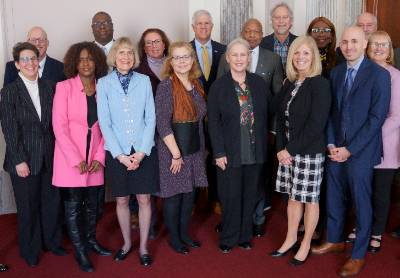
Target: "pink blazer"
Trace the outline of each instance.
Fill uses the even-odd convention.
[[[52,121],[55,138],[55,146],[53,176],[52,181],[53,185],[60,187],[77,187],[96,186],[104,184],[104,172],[103,168],[96,173],[90,174],[86,173],[81,175],[78,168],[74,167],[86,158],[86,149],[88,128],[87,119],[87,102],[85,93],[83,91],[83,86],[79,76],[57,83],[55,96],[53,102]],[[91,128],[92,133],[88,158],[88,165],[95,159],[104,165],[105,158],[104,141],[97,121]]]
[[[391,96],[389,112],[382,128],[383,148],[383,157],[381,163],[374,168],[381,169],[396,169],[400,167],[400,71],[392,66],[385,68],[389,71],[391,78]]]

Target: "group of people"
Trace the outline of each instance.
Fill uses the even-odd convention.
[[[92,19],[93,42],[78,42],[69,48],[62,63],[46,55],[49,43],[46,32],[40,27],[34,27],[28,32],[27,41],[16,44],[13,49],[13,61],[7,63],[0,103],[0,119],[6,143],[5,170],[10,173],[16,200],[20,254],[30,266],[36,266],[42,249],[59,256],[68,255],[62,244],[61,224],[65,224],[79,267],[86,272],[95,271],[87,252],[91,251],[102,256],[111,256],[112,252],[96,240],[96,225],[103,212],[105,175],[116,203],[116,212],[123,240],[122,246],[114,255],[114,261],[122,261],[132,252],[131,219],[132,202],[136,199],[140,230],[139,261],[144,267],[153,264],[147,241],[155,232],[157,196],[162,199],[164,222],[169,234],[169,246],[179,254],[188,254],[191,248],[200,248],[202,244],[188,233],[197,189],[207,187],[211,204],[219,202],[222,208],[221,223],[218,227],[220,251],[227,254],[236,246],[248,250],[252,248],[252,237],[264,235],[265,211],[271,206],[271,188],[286,195],[288,230],[281,246],[270,254],[274,257],[282,257],[292,250],[296,252],[289,262],[293,266],[304,265],[309,255],[344,251],[346,242],[353,243],[352,255],[338,272],[342,276],[356,275],[363,269],[366,251],[379,252],[389,210],[391,185],[400,162],[400,115],[396,103],[400,96],[400,73],[394,66],[394,50],[388,33],[377,30],[377,18],[368,12],[359,15],[355,25],[344,30],[337,47],[335,26],[325,17],[314,18],[305,35],[297,37],[290,32],[294,15],[287,3],[279,3],[271,10],[272,34],[264,37],[261,23],[253,17],[245,22],[239,37],[226,46],[211,39],[212,17],[208,11],[200,10],[193,13],[192,26],[196,38],[190,42],[170,42],[164,31],[153,27],[144,31],[136,47],[128,37],[113,39],[113,23],[109,13],[97,12]],[[356,219],[353,232],[345,239],[346,210],[353,207]],[[327,229],[326,243],[311,247],[311,240],[322,237]],[[299,243],[299,229],[304,229],[304,236]]]

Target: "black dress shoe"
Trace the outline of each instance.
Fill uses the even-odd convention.
[[[175,246],[170,243],[171,244],[169,244],[172,249],[176,252],[180,254],[187,255],[189,253],[189,249],[185,246],[184,245],[180,246]]]
[[[310,250],[305,259],[305,260],[302,261],[297,259],[293,257],[289,262],[289,265],[294,266],[300,266],[304,264],[307,260],[309,256],[310,252]]]
[[[252,249],[252,246],[250,242],[242,242],[244,243],[239,243],[238,246],[243,249],[248,250]]]
[[[144,254],[139,256],[140,260],[140,264],[143,266],[149,266],[151,265],[153,261],[151,256],[149,255],[151,254]]]
[[[131,247],[129,250],[125,252],[123,249],[119,249],[115,255],[114,257],[114,261],[121,261],[125,259],[131,251],[132,249]]]
[[[215,226],[215,230],[218,234],[219,233],[222,231],[222,224],[220,223]]]
[[[288,252],[295,250],[297,247],[297,242],[295,242],[289,249],[284,252],[282,252],[282,253],[277,250],[274,251],[269,254],[273,257],[281,257],[286,256]]]
[[[57,247],[53,249],[50,250],[54,255],[59,256],[66,256],[68,254],[66,250],[62,247],[61,246]]]
[[[226,245],[220,244],[219,247],[220,251],[225,254],[229,253],[231,250],[233,248]]]
[[[371,237],[371,241],[372,240],[379,242],[380,245],[377,247],[369,245],[368,247],[368,251],[374,254],[379,252],[381,248],[381,243],[382,239],[373,237]]]
[[[258,225],[254,225],[253,228],[253,235],[256,237],[262,237],[265,233],[264,225],[262,224]]]
[[[400,227],[397,227],[391,234],[391,236],[397,239],[400,239]]]
[[[25,260],[28,266],[31,267],[36,267],[38,264],[38,259],[37,257],[33,257],[31,258],[25,258]]]
[[[4,272],[8,270],[8,266],[4,264],[0,264],[0,272]]]
[[[112,254],[111,250],[109,250],[100,245],[98,242],[94,242],[96,243],[89,243],[89,249],[94,252],[101,256],[111,256]]]
[[[188,241],[183,241],[185,244],[192,248],[200,248],[201,246],[200,242],[195,240],[186,240]]]

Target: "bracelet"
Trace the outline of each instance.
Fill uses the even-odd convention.
[[[180,156],[177,158],[172,157],[173,160],[178,160],[182,158],[182,156]]]

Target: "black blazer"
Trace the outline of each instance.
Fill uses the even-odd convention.
[[[314,76],[316,77],[306,78],[298,91],[289,108],[289,127],[290,139],[288,143],[285,133],[285,112],[287,104],[291,97],[291,93],[295,87],[294,83],[286,80],[282,88],[281,94],[282,98],[280,102],[277,114],[277,150],[278,152],[286,148],[291,155],[301,154],[300,155],[324,153],[326,148],[325,130],[330,112],[331,102],[331,94],[329,81],[321,76]]]
[[[213,82],[216,81],[219,62],[226,50],[226,45],[221,44],[215,41],[211,40],[212,50],[212,63],[209,78],[207,81],[202,73],[200,80],[202,83],[206,94],[208,94],[208,92]],[[190,42],[196,54],[195,40],[193,40]],[[198,58],[196,53],[197,62],[198,61],[199,62]]]
[[[64,64],[61,62],[48,56],[47,56],[43,71],[41,78],[41,79],[46,80],[50,80],[56,83],[60,81],[62,81],[66,79],[64,73]],[[10,61],[6,63],[4,78],[3,86],[5,86],[16,80],[18,76],[18,71],[16,67],[15,68],[15,63],[14,61]]]
[[[54,92],[54,85],[51,81],[39,79],[39,92],[41,108],[41,121],[39,118],[27,89],[21,78],[17,77],[15,81],[1,89],[0,112],[0,120],[6,144],[6,151],[4,164],[4,168],[8,173],[16,174],[15,166],[23,162],[27,163],[30,169],[32,175],[38,174],[43,166],[48,169],[52,169],[54,146],[54,136],[52,128],[52,107]]]
[[[240,116],[240,108],[237,96],[234,87],[234,83],[230,71],[214,82],[210,89],[207,104],[209,132],[214,158],[227,157],[228,167],[241,167]],[[255,124],[256,163],[262,163],[266,162],[267,144],[268,101],[269,89],[264,80],[259,76],[255,74],[247,72],[246,83],[250,89],[252,96]]]
[[[274,52],[274,33],[271,34],[263,38],[260,44],[260,46],[273,52]],[[289,32],[289,47],[293,41],[297,38],[297,36]]]

